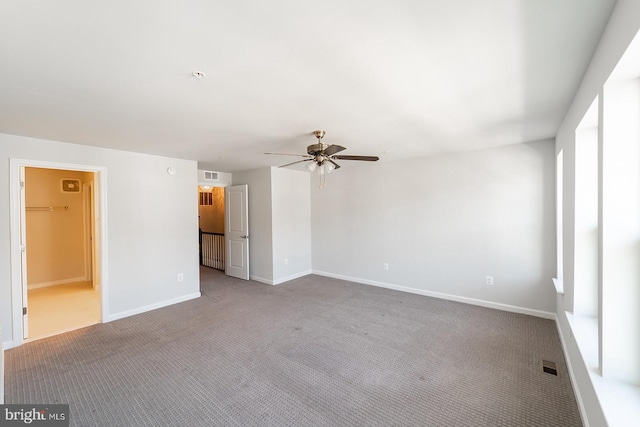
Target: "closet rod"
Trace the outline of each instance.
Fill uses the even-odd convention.
[[[53,212],[56,209],[64,209],[64,211],[68,211],[70,207],[66,206],[62,207],[56,207],[50,206],[48,207],[26,207],[26,211],[49,211]]]

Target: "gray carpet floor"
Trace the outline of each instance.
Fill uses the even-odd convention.
[[[72,426],[472,426],[581,426],[580,418],[553,321],[311,275],[276,286],[236,280],[214,270],[202,268],[202,298],[105,324],[101,324],[27,344],[6,352],[6,403],[70,403]],[[542,372],[542,358],[557,362],[558,377]]]

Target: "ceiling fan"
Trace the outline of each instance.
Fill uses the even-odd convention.
[[[329,145],[322,142],[322,138],[327,134],[324,130],[317,130],[312,133],[318,139],[317,143],[308,146],[306,155],[278,153],[264,153],[271,155],[287,155],[292,156],[305,157],[305,159],[279,166],[280,167],[285,167],[300,163],[311,162],[306,167],[312,172],[317,169],[319,175],[323,175],[341,167],[334,160],[338,160],[378,161],[380,157],[374,156],[350,155],[337,155],[346,148],[339,145]],[[325,185],[321,180],[321,187]]]

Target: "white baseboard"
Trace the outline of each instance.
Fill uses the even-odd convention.
[[[358,283],[401,291],[415,294],[437,298],[495,309],[529,315],[543,318],[553,320],[555,319],[555,313],[511,305],[472,298],[430,291],[403,286],[346,276],[315,270],[311,272],[315,274]]]
[[[250,280],[270,285],[272,285],[274,284],[272,280],[267,279],[257,276],[251,275],[250,278]]]
[[[53,286],[71,283],[81,282],[85,282],[85,276],[80,276],[80,277],[65,279],[47,282],[43,282],[34,284],[29,284],[27,287],[28,290]]]
[[[201,292],[194,292],[196,293],[189,294],[176,298],[169,300],[162,301],[157,303],[122,312],[113,314],[107,316],[106,322],[109,322],[139,314],[154,310],[160,308],[179,303],[198,298],[201,296]]]
[[[250,280],[256,281],[262,283],[270,285],[278,285],[292,280],[312,274],[312,270],[308,270],[303,272],[292,275],[274,280],[267,279],[257,276],[253,276],[255,275],[250,276]]]
[[[555,321],[563,352],[573,390],[577,403],[582,422],[584,427],[589,427],[589,424],[585,405],[581,395],[580,390],[576,381],[574,372],[569,354],[559,321],[557,315],[555,315]]]
[[[302,277],[306,276],[312,273],[311,269],[303,272],[299,273],[275,280],[272,284],[277,285],[283,283]]]

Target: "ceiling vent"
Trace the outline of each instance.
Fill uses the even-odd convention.
[[[204,180],[207,181],[218,181],[219,177],[218,174],[219,176],[218,172],[208,171],[204,171]]]

